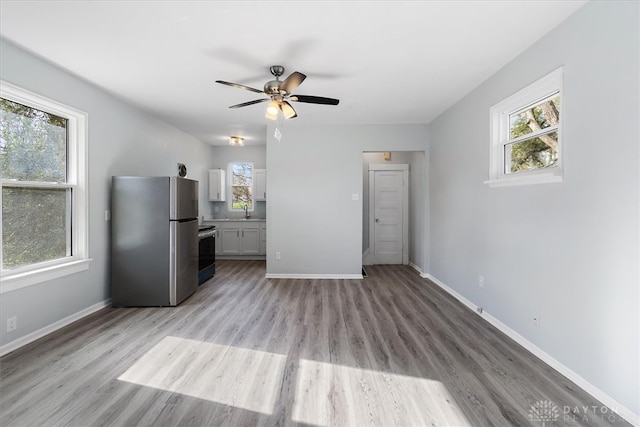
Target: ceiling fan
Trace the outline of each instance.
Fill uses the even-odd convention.
[[[268,98],[259,99],[230,106],[229,108],[238,108],[269,101],[265,116],[269,119],[276,120],[278,116],[278,112],[282,111],[284,118],[289,119],[297,117],[297,113],[288,101],[317,104],[332,105],[338,105],[339,99],[305,95],[297,95],[290,93],[294,90],[306,79],[306,75],[296,71],[280,82],[280,77],[284,74],[285,68],[279,65],[270,66],[270,72],[276,78],[265,84],[263,90],[256,89],[245,85],[218,80],[215,82],[222,84],[266,95]]]

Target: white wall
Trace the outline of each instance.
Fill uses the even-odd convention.
[[[374,151],[426,151],[428,146],[428,131],[426,125],[330,125],[312,126],[296,125],[286,122],[280,143],[274,139],[272,125],[267,131],[268,199],[267,208],[267,225],[270,233],[267,242],[267,274],[274,276],[292,275],[349,276],[360,274],[362,265],[362,228],[363,152]],[[275,252],[281,252],[281,260],[275,259]],[[352,200],[352,194],[357,194],[360,200]]]
[[[560,25],[431,123],[430,200],[430,274],[511,328],[630,411],[640,414],[639,353],[639,161],[639,2],[590,2]],[[562,109],[565,179],[564,183],[489,189],[482,181],[488,179],[489,157],[489,107],[563,64],[565,73]],[[487,278],[484,289],[477,284],[480,273]],[[540,316],[540,327],[532,321],[534,313]]]
[[[212,152],[212,156],[209,162],[209,167],[223,169],[229,174],[228,163],[241,162],[252,162],[255,169],[266,169],[266,145],[236,147],[235,146],[214,146]],[[226,202],[210,202],[202,215],[210,215],[220,217],[234,217],[243,215],[229,210],[229,196]],[[266,213],[266,202],[257,201],[252,214],[253,217],[265,217]],[[230,186],[228,178],[225,185]],[[217,207],[218,211],[214,211]],[[229,194],[229,189],[226,193]]]
[[[33,56],[10,43],[0,39],[0,77],[4,80],[88,113],[89,201],[89,237],[91,262],[88,271],[2,294],[0,298],[0,350],[10,348],[12,343],[77,313],[100,304],[110,298],[109,247],[109,223],[104,220],[105,210],[109,209],[110,180],[112,175],[176,175],[178,161],[188,166],[188,177],[200,181],[200,211],[208,207],[205,197],[208,161],[212,147],[157,119],[58,68]],[[18,329],[10,333],[5,332],[6,317],[18,316]]]

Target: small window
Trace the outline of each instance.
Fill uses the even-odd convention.
[[[490,180],[486,182],[492,185],[515,185],[562,181],[561,156],[561,101],[562,69],[558,69],[491,108],[491,153]]]
[[[86,114],[6,83],[2,81],[0,103],[0,165],[2,189],[1,198],[2,206],[0,217],[2,236],[0,259],[2,282],[1,293],[86,269],[78,264],[88,260],[88,247],[86,191]]]
[[[232,198],[231,196],[231,210],[248,211],[253,211],[253,163],[240,162],[238,163],[232,163],[229,168],[231,174],[230,181]]]

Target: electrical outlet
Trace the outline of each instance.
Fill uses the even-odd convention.
[[[481,307],[477,307],[477,312],[478,314],[482,314],[483,312],[483,308]]]
[[[105,221],[110,221],[111,217],[111,211],[109,210],[105,210],[104,215]]]
[[[14,317],[7,318],[6,325],[6,330],[7,332],[11,332],[17,329],[17,318],[16,316],[12,316]]]
[[[483,288],[485,284],[485,277],[481,275],[479,275],[478,283],[479,287]]]
[[[219,211],[219,207],[217,206],[215,206],[214,209],[215,212],[218,212]]]
[[[277,260],[281,259],[281,253],[279,252],[275,252],[275,257]]]

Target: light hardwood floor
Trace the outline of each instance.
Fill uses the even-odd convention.
[[[253,426],[297,425],[302,426],[510,426],[525,425],[570,426],[629,425],[617,416],[579,408],[603,406],[598,402],[407,266],[370,266],[365,280],[303,280],[265,279],[265,261],[218,261],[216,276],[201,286],[196,294],[175,308],[106,308],[0,359],[0,426],[76,425],[81,426]],[[532,409],[547,409],[546,416]]]

